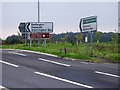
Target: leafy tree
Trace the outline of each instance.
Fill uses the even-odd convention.
[[[97,45],[99,43],[101,35],[101,32],[96,32],[96,33]]]
[[[117,41],[117,37],[116,33],[113,33],[112,35],[112,39],[111,37],[113,43],[115,43],[115,45]]]
[[[68,36],[69,35],[64,35],[64,37],[60,39],[66,43]]]
[[[21,43],[21,38],[20,37],[16,35],[11,35],[13,36],[8,36],[6,40],[4,41],[8,44],[17,44]]]
[[[79,42],[79,40],[81,44],[83,39],[83,34],[81,32],[80,34],[76,36],[77,44],[78,46]]]
[[[80,36],[76,35],[76,41],[77,45],[80,43],[78,42],[79,40],[79,37]]]

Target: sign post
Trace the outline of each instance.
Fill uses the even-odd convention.
[[[29,37],[30,42],[30,46],[32,46],[32,41],[33,39],[37,39],[38,41],[38,46],[40,46],[40,40],[43,39],[44,39],[44,46],[46,46],[46,40],[49,39],[49,33],[52,33],[53,31],[53,22],[40,22],[39,11],[39,0],[38,1],[38,22],[32,22],[20,23],[19,27],[18,27],[20,31],[22,34],[22,36],[26,37],[24,38],[25,40],[25,45],[26,45],[28,37]]]
[[[28,36],[28,32],[29,32],[26,28],[26,26],[28,23],[21,22],[19,25],[19,27],[18,27],[20,32],[22,33],[22,37],[25,41],[25,45],[26,45]]]
[[[88,33],[87,33],[85,38],[86,46],[86,51],[88,51]]]
[[[88,33],[90,33],[91,37],[91,41],[90,46],[91,44],[91,49],[92,51],[93,38],[93,34],[92,36],[93,32],[97,31],[97,16],[92,16],[90,17],[82,18],[80,21],[79,27],[80,27],[81,32],[87,32],[87,36],[88,38]],[[86,48],[87,50],[88,43],[86,43]]]

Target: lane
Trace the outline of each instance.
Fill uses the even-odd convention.
[[[56,57],[52,57],[47,55],[39,54],[38,52],[36,53],[31,53],[34,51],[30,51],[26,52],[26,50],[22,51],[14,50],[17,52],[19,52],[27,55],[33,58],[41,58],[54,61],[57,62],[67,64],[71,66],[72,66],[77,69],[82,68],[91,69],[89,70],[99,71],[112,73],[118,75],[120,75],[120,72],[117,71],[120,71],[120,68],[117,67],[120,65],[116,64],[111,64],[107,63],[103,64],[95,63],[85,62],[81,61],[81,63],[78,59],[78,61],[72,61],[68,59],[62,59],[55,56]],[[87,65],[86,67],[84,66]],[[14,51],[13,49],[12,51]]]
[[[107,77],[100,76],[94,73],[94,71],[96,67],[96,65],[94,65],[94,67],[94,69],[93,67],[92,68],[92,70],[90,67],[93,65],[89,64],[88,63],[86,67],[83,63],[81,64],[79,64],[81,66],[77,67],[78,63],[77,64],[75,67],[72,63],[73,62],[75,65],[75,61],[71,61],[70,60],[70,63],[68,59],[69,64],[73,67],[65,67],[42,61],[38,61],[38,58],[42,57],[43,59],[44,55],[37,55],[30,53],[23,52],[25,53],[22,53],[27,55],[27,57],[22,57],[18,55],[16,56],[15,54],[11,54],[7,52],[6,51],[3,55],[3,58],[6,59],[7,62],[8,60],[12,63],[14,63],[21,66],[26,67],[32,69],[37,71],[35,72],[41,72],[50,75],[55,76],[60,78],[64,78],[68,80],[73,81],[84,84],[89,86],[98,87],[103,87],[101,88],[110,87],[118,87],[118,79]],[[51,58],[46,56],[46,58],[49,58],[50,61],[51,59],[58,62],[58,60],[59,60],[61,59],[54,57],[56,58],[52,57]],[[60,61],[59,62],[65,63],[64,62],[64,60],[62,60]],[[116,70],[115,68],[114,72]]]
[[[84,88],[84,87],[76,85],[75,85],[65,82],[57,80],[44,76],[40,76],[34,73],[34,72],[38,72],[33,69],[28,68],[26,67],[20,66],[20,68],[17,68],[11,67],[5,64],[1,65],[3,66],[3,71],[2,76],[3,80],[2,82],[3,86],[7,87],[8,88]],[[9,72],[9,76],[8,74]]]

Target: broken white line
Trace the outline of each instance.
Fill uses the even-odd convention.
[[[61,63],[49,60],[41,58],[38,58],[39,60],[51,63],[64,66],[68,67],[72,66],[70,65]]]
[[[62,81],[72,84],[79,86],[85,87],[88,88],[92,88],[94,87],[82,84],[72,81],[65,79],[54,76],[42,73],[38,72],[33,72],[36,74],[37,74],[47,77],[51,78]]]
[[[102,75],[106,75],[114,77],[120,78],[120,76],[107,73],[96,71],[95,72],[95,73],[102,74]]]
[[[20,66],[10,63],[0,60],[1,63],[9,65],[17,68],[18,67]]]
[[[9,52],[7,53],[11,53],[23,56],[27,56],[27,55],[15,52]]]

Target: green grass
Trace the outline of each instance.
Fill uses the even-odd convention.
[[[62,58],[64,57],[76,59],[81,60],[85,60],[93,62],[97,62],[99,63],[104,62],[98,59],[101,58],[114,62],[119,63],[120,63],[120,59],[119,59],[118,55],[117,51],[118,53],[118,45],[115,45],[111,43],[99,43],[99,45],[96,45],[94,42],[92,49],[92,51],[90,45],[88,50],[86,50],[86,44],[82,43],[84,44],[77,45],[73,45],[70,43],[56,43],[58,44],[52,43],[47,43],[47,44],[46,48],[44,45],[42,45],[39,47],[36,45],[38,44],[34,44],[31,48],[28,43],[26,47],[24,44],[8,45],[4,45],[0,47],[0,48],[7,49],[17,49],[28,50],[40,52],[48,53],[52,54],[57,55]],[[64,48],[68,49],[67,50],[67,52],[65,55]]]

